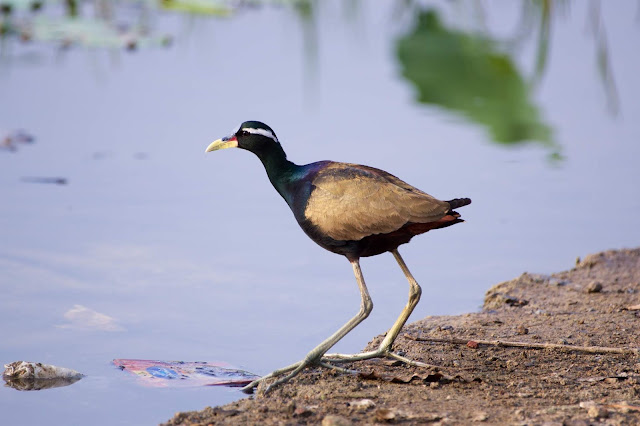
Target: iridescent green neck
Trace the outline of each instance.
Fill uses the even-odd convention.
[[[266,171],[270,181],[279,194],[291,205],[291,200],[290,187],[296,177],[299,166],[287,160],[286,155],[280,144],[273,144],[267,149],[263,151],[255,153],[264,165]]]

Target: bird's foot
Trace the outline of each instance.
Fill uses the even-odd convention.
[[[376,358],[391,358],[402,362],[408,365],[425,368],[438,368],[440,367],[409,359],[396,353],[387,348],[379,348],[379,349],[372,351],[354,354],[326,354],[322,357],[321,362],[330,363],[332,364],[337,363],[353,362],[358,361]]]
[[[413,360],[400,355],[394,352],[389,351],[388,353],[387,351],[386,357],[398,360],[408,365],[425,368],[437,368],[435,369],[441,368],[438,366],[429,364],[418,361]]]
[[[271,390],[274,385],[282,383],[288,380],[293,377],[297,374],[305,367],[304,360],[274,371],[273,372],[253,381],[247,385],[242,388],[241,387],[241,391],[248,394],[252,394],[257,387],[262,383],[272,378],[277,377],[290,372],[293,371],[292,373],[268,386],[265,390],[265,393]]]
[[[307,358],[283,368],[274,371],[267,375],[255,380],[241,389],[245,393],[252,394],[257,387],[268,380],[285,374],[287,375],[270,384],[265,388],[264,393],[267,393],[276,387],[288,381],[294,377],[307,367],[315,365],[349,374],[357,374],[358,371],[333,365],[335,364],[352,362],[376,358],[391,358],[402,362],[408,365],[425,368],[439,368],[439,367],[410,359],[389,350],[379,348],[378,350],[355,354],[327,354],[318,359]]]
[[[294,377],[307,367],[314,365],[320,365],[329,368],[334,368],[347,371],[346,369],[329,365],[321,360],[321,354],[319,354],[314,350],[307,355],[304,359],[288,366],[274,371],[273,372],[254,381],[241,389],[243,392],[251,394],[259,385],[269,379],[277,377],[285,374],[287,375],[275,381],[267,386],[264,391],[265,394],[269,392],[274,388],[288,381]]]
[[[341,367],[322,361],[321,361],[317,364],[323,367],[328,369],[332,369],[342,373],[351,374],[357,374],[360,372],[359,371]]]
[[[314,365],[318,365],[325,368],[336,370],[342,373],[357,374],[357,371],[333,365],[321,359],[312,359],[306,358],[303,360],[283,368],[274,371],[267,375],[255,380],[241,389],[245,393],[252,394],[257,387],[268,380],[288,373],[286,376],[273,382],[265,388],[264,393],[268,393],[274,388],[288,381],[297,375],[305,368]]]

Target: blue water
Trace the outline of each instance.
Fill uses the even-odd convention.
[[[556,148],[533,142],[508,147],[493,142],[486,128],[451,110],[415,102],[415,88],[402,77],[394,44],[411,26],[410,12],[398,13],[393,3],[361,4],[351,11],[341,3],[318,4],[312,25],[307,26],[289,7],[248,9],[231,18],[197,18],[171,13],[156,14],[153,27],[176,36],[173,45],[135,51],[74,48],[61,52],[51,44],[7,42],[0,58],[0,128],[24,128],[37,139],[13,152],[0,151],[0,364],[25,359],[81,370],[87,377],[69,387],[34,392],[0,388],[0,407],[4,422],[15,424],[153,424],[168,419],[176,412],[225,403],[244,396],[235,388],[146,389],[108,363],[115,358],[226,361],[261,375],[298,359],[357,312],[360,297],[348,261],[316,246],[300,231],[286,205],[270,185],[258,160],[247,152],[233,150],[204,154],[205,147],[247,119],[261,120],[273,127],[292,161],[303,163],[326,159],[361,163],[381,168],[440,198],[471,197],[473,204],[460,210],[467,223],[421,236],[399,250],[425,292],[411,319],[478,310],[488,287],[526,271],[547,273],[570,268],[577,257],[605,249],[640,245],[640,170],[639,37],[635,3],[602,2],[601,14],[618,101],[618,113],[612,115],[597,64],[597,43],[589,29],[588,3],[578,2],[553,14],[546,69],[531,98],[552,130]],[[338,352],[355,352],[389,327],[406,302],[409,287],[391,255],[383,255],[361,261],[374,304],[373,314],[334,348]],[[463,30],[479,28],[497,40],[505,41],[518,31],[521,3],[486,3],[481,26],[471,3],[432,2],[448,25]],[[534,75],[537,39],[532,36],[509,53],[526,80]],[[64,177],[68,185],[25,183],[24,177]],[[563,160],[549,160],[558,147]]]

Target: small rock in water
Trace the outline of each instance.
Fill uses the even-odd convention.
[[[55,379],[62,378],[67,379],[80,378],[84,376],[84,375],[72,369],[39,363],[22,361],[17,361],[5,365],[3,376],[10,379]]]

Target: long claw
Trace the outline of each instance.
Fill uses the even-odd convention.
[[[333,369],[338,371],[342,373],[351,374],[357,374],[360,372],[358,371],[336,366],[326,362],[319,362],[319,365],[325,368],[329,369]]]
[[[337,363],[352,362],[376,358],[391,358],[412,366],[426,368],[442,368],[442,367],[412,360],[390,351],[379,349],[378,350],[355,354],[326,354],[321,361],[321,365],[325,363]]]
[[[406,364],[413,366],[427,368],[440,368],[440,367],[409,359],[393,352],[388,352],[387,355],[389,357],[400,361]]]
[[[242,388],[241,387],[241,391],[248,394],[252,394],[255,388],[261,383],[273,377],[276,377],[286,373],[292,370],[298,369],[302,365],[304,365],[304,361],[300,361],[286,367],[273,371],[273,372],[255,380]]]
[[[265,393],[269,392],[274,388],[288,381],[292,378],[294,377],[301,372],[304,368],[308,366],[308,364],[304,362],[301,362],[300,365],[289,374],[283,378],[280,379],[276,381],[270,385],[265,389]]]
[[[274,382],[267,387],[264,392],[266,394],[278,386],[288,381],[297,375],[305,368],[315,364],[328,369],[332,369],[347,374],[358,374],[360,371],[345,368],[330,364],[335,363],[351,362],[369,359],[386,357],[398,360],[408,365],[425,368],[434,368],[439,369],[444,367],[432,365],[417,361],[412,360],[392,352],[378,350],[356,354],[329,354],[317,361],[313,362],[308,360],[304,360],[274,372],[258,379],[241,389],[245,393],[252,394],[254,389],[262,382],[271,378],[279,376],[289,371],[292,371],[288,375]]]

